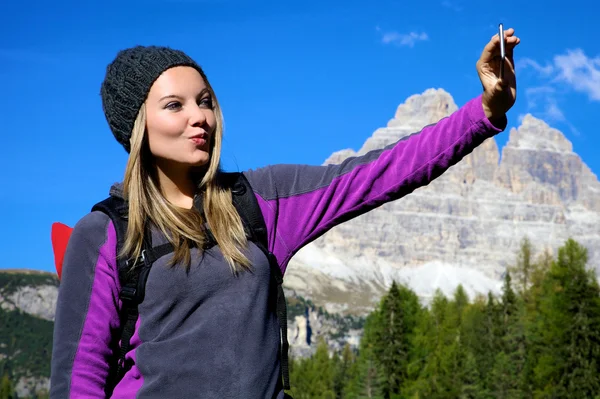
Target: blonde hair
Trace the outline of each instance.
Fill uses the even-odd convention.
[[[174,206],[164,197],[159,186],[154,162],[149,147],[146,132],[146,107],[142,105],[135,121],[130,142],[131,149],[125,171],[124,186],[124,196],[128,203],[128,225],[125,242],[120,255],[126,257],[139,257],[143,249],[144,233],[150,221],[163,233],[175,248],[170,262],[171,267],[181,261],[189,271],[191,260],[191,248],[193,243],[201,252],[207,239],[203,226],[206,221],[224,257],[234,274],[244,269],[250,269],[250,263],[243,250],[247,247],[247,240],[241,219],[232,202],[231,190],[220,183],[220,154],[222,145],[223,123],[221,111],[213,91],[203,73],[201,74],[211,94],[216,120],[216,126],[211,143],[209,164],[203,168],[204,176],[198,184],[199,194],[203,196],[203,209],[206,220],[196,208],[186,209]]]

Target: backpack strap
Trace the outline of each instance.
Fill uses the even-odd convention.
[[[112,195],[92,207],[92,211],[100,211],[109,216],[113,223],[116,232],[117,244],[117,254],[124,245],[128,223],[128,204],[121,198]],[[117,263],[119,275],[119,280],[124,281],[125,279],[125,270],[126,272],[125,262],[121,257],[117,256]]]
[[[277,298],[276,309],[281,335],[281,371],[285,390],[290,390],[289,369],[289,360],[288,355],[289,345],[287,337],[287,314],[286,301],[283,286],[283,275],[276,258],[274,254],[268,250],[268,240],[267,229],[262,212],[250,184],[247,179],[243,174],[239,173],[228,173],[226,178],[233,182],[231,187],[233,202],[255,244],[257,245],[266,256],[269,262],[272,277],[276,284],[277,288]]]
[[[128,205],[122,198],[114,196],[109,197],[93,206],[92,211],[100,211],[106,214],[111,218],[116,232],[117,244],[117,265],[121,289],[119,295],[122,305],[120,312],[121,325],[120,340],[116,361],[116,367],[111,367],[107,385],[105,390],[108,396],[112,395],[112,390],[132,365],[131,362],[127,362],[125,358],[131,347],[131,339],[135,331],[135,325],[139,315],[138,306],[144,299],[146,283],[150,269],[155,260],[173,251],[173,247],[169,242],[153,249],[150,232],[147,230],[141,255],[137,258],[125,259],[118,255],[124,245],[128,223]]]

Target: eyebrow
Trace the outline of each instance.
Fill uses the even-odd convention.
[[[166,99],[173,98],[183,100],[183,97],[179,95],[173,94],[171,94],[164,96],[158,100],[160,102]],[[197,97],[201,97],[205,95],[205,94],[209,92],[208,88],[204,88],[198,95]]]

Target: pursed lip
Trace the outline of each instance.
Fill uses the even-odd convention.
[[[189,139],[202,139],[207,140],[208,138],[208,134],[206,132],[202,132],[189,137]]]

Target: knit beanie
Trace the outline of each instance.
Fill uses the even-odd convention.
[[[165,70],[177,66],[189,66],[197,69],[203,77],[205,75],[199,65],[182,51],[160,46],[137,46],[119,51],[115,59],[107,66],[105,78],[101,86],[101,92],[102,104],[106,119],[113,134],[117,140],[129,154],[132,130],[140,108],[145,101],[152,84]]]

